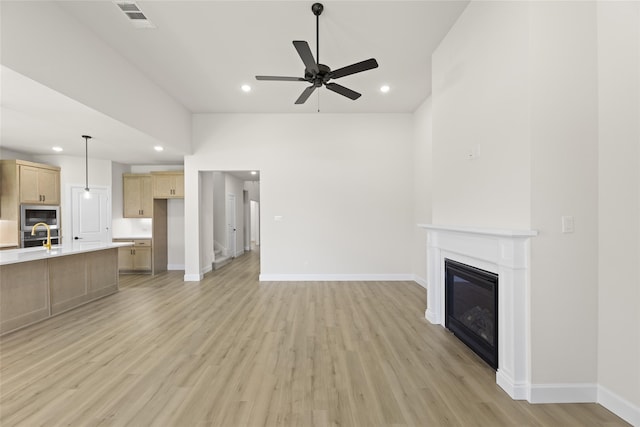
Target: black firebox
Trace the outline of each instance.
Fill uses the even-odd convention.
[[[498,276],[499,275],[445,258],[445,299],[446,307],[445,326],[493,368],[497,370],[498,364]]]

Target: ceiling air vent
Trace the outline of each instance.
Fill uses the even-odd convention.
[[[151,23],[143,13],[139,7],[135,2],[131,1],[120,1],[122,0],[114,2],[136,28],[155,28],[155,25]]]

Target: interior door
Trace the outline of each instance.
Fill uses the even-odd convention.
[[[236,253],[236,230],[237,232],[236,223],[236,196],[233,194],[228,194],[227,199],[227,217],[228,239],[228,244],[229,256],[235,259]]]
[[[72,187],[72,231],[73,233],[72,240],[82,242],[100,242],[107,243],[111,241],[111,232],[110,228],[111,222],[111,208],[108,188],[91,188],[90,193],[90,197],[85,197],[85,192],[83,187]]]

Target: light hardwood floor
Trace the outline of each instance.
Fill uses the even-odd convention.
[[[50,425],[93,426],[289,426],[622,426],[628,424],[597,404],[534,405],[510,399],[495,383],[495,373],[446,330],[424,321],[425,291],[413,282],[370,282],[258,283],[258,255],[250,252],[218,271],[207,274],[201,283],[182,282],[183,272],[169,272],[154,276],[122,276],[120,292],[0,339],[0,424],[4,427]]]

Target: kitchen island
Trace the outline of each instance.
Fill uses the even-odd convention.
[[[0,335],[10,332],[36,322],[43,320],[118,291],[118,248],[131,243],[76,243],[54,246],[48,251],[42,247],[0,251]]]

